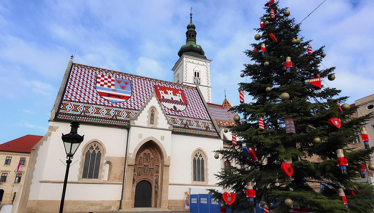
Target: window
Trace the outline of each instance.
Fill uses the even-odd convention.
[[[99,175],[100,165],[102,152],[102,148],[100,144],[96,142],[89,145],[86,152],[85,153],[85,157],[83,171],[82,178],[93,179],[98,179]]]
[[[205,182],[205,156],[202,151],[198,150],[198,152],[197,150],[193,156],[193,181],[201,182]]]
[[[22,174],[18,173],[17,175],[16,173],[15,183],[20,183],[21,181]]]
[[[21,164],[20,165],[24,166],[25,164],[26,158],[25,157],[21,157],[20,160]]]
[[[155,117],[154,113],[155,115],[155,110],[153,109],[151,109],[150,121],[150,125],[154,125],[154,115]]]
[[[194,84],[200,85],[200,71],[197,66],[196,68],[195,66],[194,73]]]
[[[9,174],[5,173],[2,173],[1,176],[0,182],[6,182],[7,176]]]
[[[12,157],[8,156],[7,156],[5,161],[5,165],[10,165],[11,163]]]

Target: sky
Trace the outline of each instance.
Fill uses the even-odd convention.
[[[178,0],[98,1],[82,0],[78,1],[38,0],[32,1],[0,0],[0,111],[3,112],[0,122],[0,144],[28,134],[45,135],[48,128],[48,120],[70,56],[74,54],[74,62],[173,82],[173,73],[171,69],[179,58],[177,54],[181,46],[186,43],[185,33],[191,6],[193,10],[193,21],[196,26],[198,44],[204,49],[206,57],[211,60],[211,78],[213,102],[220,104],[224,101],[224,89],[231,105],[239,104],[238,82],[249,82],[250,78],[240,78],[240,73],[244,68],[243,64],[251,62],[243,53],[247,49],[252,49],[249,45],[254,42],[255,28],[259,27],[260,17],[265,13],[264,5],[268,0]],[[324,80],[323,85],[337,88],[342,90],[341,96],[350,96],[346,103],[352,103],[356,100],[374,93],[374,74],[373,70],[374,60],[374,27],[372,23],[373,17],[374,0],[325,0],[327,1],[302,23],[300,36],[312,41],[313,50],[325,45],[326,56],[323,63],[326,67],[336,66],[336,81]],[[280,0],[280,6],[289,8],[292,17],[299,23],[324,0]]]

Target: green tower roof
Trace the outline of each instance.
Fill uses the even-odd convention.
[[[181,47],[178,53],[179,57],[180,57],[184,54],[193,56],[206,59],[205,54],[201,46],[196,44],[196,30],[195,32],[196,26],[193,24],[192,19],[192,13],[190,13],[190,22],[187,26],[186,39],[186,44]]]

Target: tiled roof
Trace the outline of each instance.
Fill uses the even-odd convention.
[[[237,114],[236,113],[232,111],[227,111],[231,108],[232,108],[231,104],[225,99],[222,105],[210,103],[207,103],[209,107],[211,113],[214,118],[219,126],[228,126],[233,125],[236,123],[233,121],[233,117]]]
[[[105,69],[88,66],[74,63],[70,75],[57,118],[64,119],[77,119],[82,121],[129,126],[129,120],[137,115],[146,102],[156,90],[158,88],[167,88],[174,91],[181,91],[183,98],[187,105],[181,110],[174,109],[165,106],[176,102],[180,103],[181,101],[168,101],[171,103],[162,104],[163,109],[168,118],[170,123],[177,127],[184,127],[187,122],[190,129],[193,128],[199,130],[206,130],[208,125],[209,131],[216,132],[212,122],[196,87],[139,76],[129,74]],[[109,76],[115,79],[125,80],[130,83],[131,89],[131,95],[127,100],[120,102],[109,101],[101,96],[96,89],[98,76]],[[163,96],[160,101],[165,100]]]
[[[24,136],[2,144],[0,144],[0,151],[12,152],[31,153],[32,148],[36,145],[43,136],[31,135],[26,135]]]

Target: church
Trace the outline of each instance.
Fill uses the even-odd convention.
[[[223,161],[215,158],[214,150],[224,149],[224,142],[231,140],[231,136],[224,133],[225,127],[234,124],[233,118],[235,113],[228,111],[231,107],[226,98],[222,104],[212,104],[210,63],[201,46],[196,43],[196,33],[191,14],[190,21],[187,27],[186,44],[181,47],[178,53],[179,58],[173,67],[174,83],[81,64],[73,63],[73,56],[68,64],[50,116],[48,132],[33,148],[19,206],[19,212],[30,213],[42,213],[57,212],[59,208],[65,171],[65,153],[61,135],[70,132],[70,121],[80,121],[79,135],[84,135],[84,139],[75,154],[70,169],[64,211],[69,212],[83,212],[128,210],[140,207],[148,207],[173,210],[184,210],[186,194],[194,190],[203,192],[207,189],[217,189],[222,191],[221,187],[216,186],[217,180],[214,174],[223,169]]]

